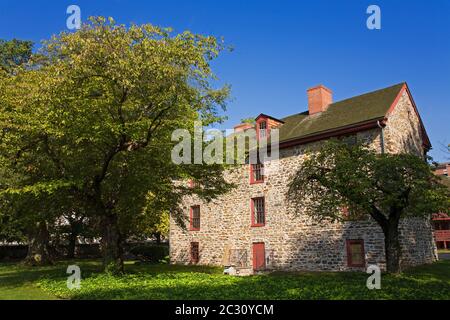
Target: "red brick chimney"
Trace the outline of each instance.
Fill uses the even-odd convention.
[[[318,86],[311,88],[307,90],[308,100],[308,109],[310,115],[321,112],[326,110],[326,109],[332,102],[332,91],[324,86],[319,84]]]

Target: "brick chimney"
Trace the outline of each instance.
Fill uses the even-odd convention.
[[[325,111],[328,106],[332,103],[332,91],[324,86],[319,84],[318,86],[311,88],[307,90],[308,100],[308,105],[309,115]]]
[[[254,128],[254,125],[249,123],[242,123],[240,124],[239,124],[235,126],[234,127],[234,132],[239,132],[244,131],[251,128]]]

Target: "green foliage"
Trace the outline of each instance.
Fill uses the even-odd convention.
[[[31,57],[33,44],[31,41],[26,41],[14,39],[9,41],[3,40],[0,39],[0,68],[7,73],[13,73],[14,69],[28,62]]]
[[[346,272],[338,273],[327,272],[313,273],[279,273],[246,277],[234,277],[221,274],[223,270],[218,268],[194,266],[125,264],[127,274],[123,278],[99,274],[101,267],[99,261],[83,261],[63,261],[54,266],[31,268],[9,263],[0,263],[0,299],[52,299],[56,297],[74,299],[175,299],[179,300],[196,299],[365,299],[450,299],[450,261],[443,260],[433,264],[411,269],[400,275],[382,275],[381,290],[368,290],[366,286],[367,274]],[[67,278],[66,269],[69,264],[78,264],[82,271],[81,290],[68,290],[66,284]]]
[[[175,165],[171,160],[171,149],[177,143],[170,140],[174,129],[193,130],[193,122],[200,119],[205,126],[222,121],[230,89],[226,86],[215,88],[215,77],[210,64],[225,48],[222,42],[213,37],[193,34],[188,31],[174,35],[170,30],[148,24],[126,26],[116,24],[113,19],[92,18],[77,32],[60,34],[45,42],[38,55],[33,56],[27,68],[20,68],[10,76],[0,76],[0,149],[0,189],[2,212],[8,211],[32,223],[40,220],[52,223],[59,216],[78,209],[92,218],[102,227],[102,218],[118,217],[104,221],[117,221],[123,236],[136,234],[134,227],[142,227],[143,211],[149,191],[158,196],[164,204],[161,214],[170,210],[176,220],[182,225],[181,199],[188,194],[197,194],[201,199],[209,200],[231,189],[222,176],[223,165]],[[204,188],[192,189],[178,182],[191,178],[202,182]],[[162,219],[157,228],[165,228]]]
[[[170,201],[164,198],[163,194],[157,195],[149,192],[146,199],[146,203],[143,211],[144,219],[142,219],[142,224],[143,228],[139,232],[144,236],[150,237],[154,235],[163,236],[161,237],[167,238],[169,234],[170,218],[169,212],[170,208]]]
[[[114,261],[112,261],[105,265],[104,268],[105,275],[110,276],[121,276],[123,272],[121,266],[121,264]]]
[[[169,254],[169,246],[167,245],[157,245],[149,244],[147,245],[139,245],[135,247],[131,248],[130,253],[137,256],[137,257],[145,259],[145,261],[151,262],[152,263],[156,263],[162,260],[165,260],[166,258]]]
[[[294,205],[297,214],[304,213],[313,217],[318,220],[358,220],[372,217],[382,229],[384,235],[386,264],[387,271],[391,273],[397,273],[401,271],[401,251],[399,227],[400,219],[408,217],[417,217],[430,218],[433,213],[449,211],[450,203],[448,189],[441,183],[441,179],[433,174],[430,167],[423,159],[411,154],[378,154],[367,146],[359,144],[350,144],[333,140],[322,144],[318,150],[314,150],[307,153],[303,162],[290,183],[286,198]],[[344,214],[344,209],[349,214]]]
[[[411,216],[421,216],[425,217],[437,212],[448,212],[449,208],[448,190],[440,183],[440,179],[433,174],[429,166],[423,159],[409,154],[377,154],[372,150],[362,145],[351,145],[331,141],[326,143],[319,149],[308,153],[305,159],[291,181],[287,196],[295,205],[299,212],[304,212],[318,219],[343,220],[343,214],[341,209],[345,207],[349,209],[350,218],[358,219],[365,215],[370,215],[377,221],[386,221],[390,218],[397,218]]]
[[[33,268],[27,267],[22,264],[6,263],[0,263],[0,300],[53,300],[58,299],[52,294],[47,292],[37,287],[37,281],[44,277],[54,277],[62,274],[58,271],[59,266],[43,267],[37,267]]]
[[[161,258],[159,261],[159,263],[164,264],[169,264],[170,262],[170,255],[165,256],[162,260]]]
[[[245,277],[224,276],[220,268],[193,266],[125,264],[127,273],[121,277],[116,277],[99,273],[99,264],[83,262],[76,262],[81,267],[83,279],[80,290],[68,290],[66,284],[67,276],[64,271],[68,263],[62,263],[50,272],[44,270],[39,285],[46,292],[67,299],[174,299],[178,300],[207,299],[328,299],[336,300],[341,299],[450,299],[450,261],[441,261],[434,264],[408,270],[402,275],[382,275],[381,290],[368,290],[366,286],[367,274],[351,272],[326,272],[278,273]],[[26,274],[28,269],[12,267],[4,267],[0,266],[0,275],[3,270],[17,275]]]
[[[255,118],[250,117],[248,118],[241,119],[241,123],[244,123],[255,124]]]
[[[16,216],[7,211],[2,213],[0,210],[0,242],[22,242],[26,240],[26,236],[23,223],[21,223],[20,219]]]

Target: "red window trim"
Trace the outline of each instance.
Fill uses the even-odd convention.
[[[349,216],[349,211],[348,207],[344,206],[342,208],[341,206],[341,211],[343,218],[343,220],[349,220],[350,214]]]
[[[196,264],[198,263],[200,258],[199,255],[199,242],[195,242],[190,242],[190,257],[191,263]],[[193,246],[196,245],[197,249],[197,255],[198,256],[194,257],[194,253]]]
[[[364,240],[362,239],[353,239],[349,240],[346,240],[347,261],[348,268],[349,267],[365,267],[366,261],[365,257],[365,253]],[[360,264],[356,264],[352,262],[352,257],[350,248],[352,244],[361,244],[362,248],[362,259],[360,260],[364,261]]]
[[[193,179],[189,179],[189,187],[190,189],[194,189],[198,187],[199,185],[199,183]]]
[[[249,165],[250,167],[250,184],[254,184],[263,183],[265,178],[264,174],[262,174],[262,179],[260,180],[255,180],[254,178],[253,165],[255,164],[251,164]],[[260,164],[259,162],[258,164]]]
[[[200,212],[200,207],[199,205],[195,205],[190,207],[190,226],[189,230],[192,231],[200,231],[201,222],[200,218],[201,214],[200,213],[199,220],[199,226],[198,228],[194,228],[193,223],[193,208],[198,207],[199,209],[199,214]]]
[[[266,212],[265,197],[255,197],[251,199],[251,227],[261,227],[265,226],[266,220]],[[257,199],[263,199],[264,207],[264,223],[255,223],[255,213],[254,200],[256,200]]]

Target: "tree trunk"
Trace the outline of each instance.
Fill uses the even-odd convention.
[[[72,259],[75,258],[75,252],[76,248],[77,236],[76,232],[72,231],[70,235],[69,236],[69,242],[68,246],[67,257],[68,259]]]
[[[29,232],[28,237],[28,252],[24,262],[27,265],[36,266],[49,265],[53,264],[49,248],[49,238],[50,238],[46,222],[37,222],[34,229]]]
[[[154,234],[156,240],[156,244],[159,245],[161,244],[161,233],[158,232]]]
[[[387,273],[400,273],[401,269],[400,264],[401,251],[399,237],[399,228],[398,230],[399,221],[392,221],[390,220],[387,225],[384,229],[385,243],[386,267]]]
[[[102,241],[103,261],[103,265],[104,271],[114,274],[119,274],[123,273],[123,254],[121,236],[118,224],[118,218],[116,214],[110,213],[105,215],[103,219],[103,232]]]

